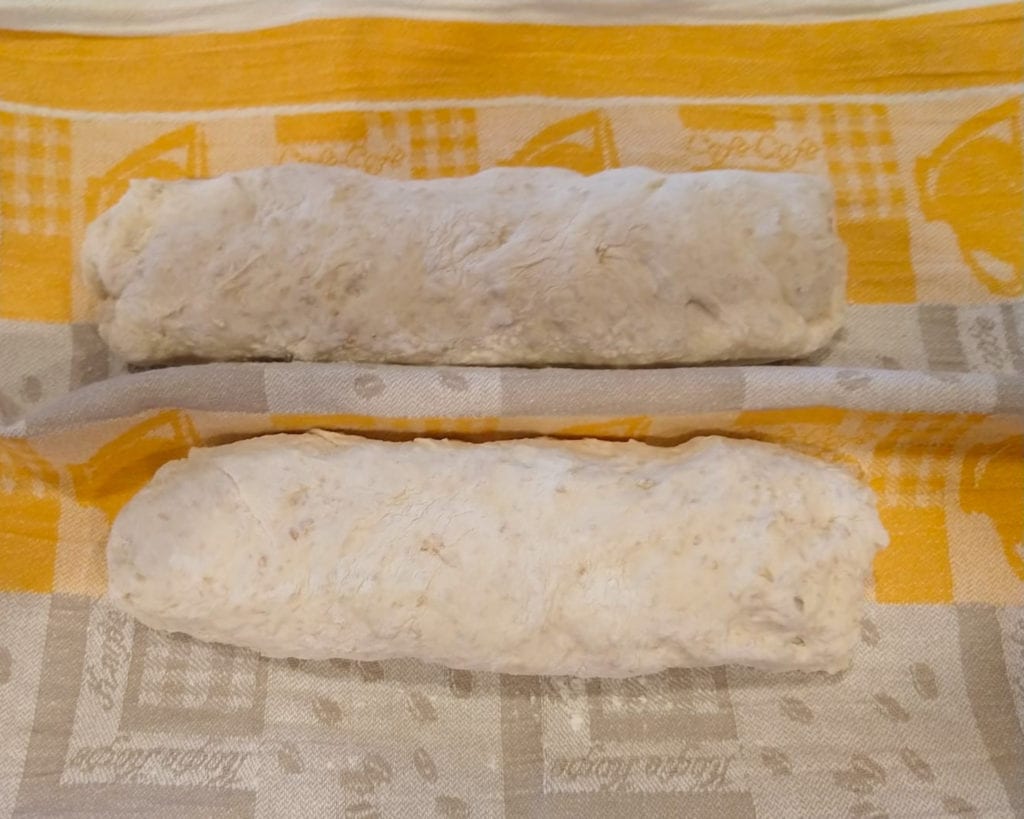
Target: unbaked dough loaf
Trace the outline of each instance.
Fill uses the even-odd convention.
[[[875,551],[888,541],[869,490],[841,469],[771,444],[707,437],[674,448],[594,441],[529,440],[480,444],[430,440],[390,443],[328,433],[266,437],[192,452],[187,460],[168,463],[121,512],[111,531],[108,555],[109,593],[114,603],[149,626],[251,648],[270,656],[372,660],[406,656],[459,668],[506,672],[618,677],[656,672],[667,667],[737,663],[773,670],[840,670],[848,664],[857,637],[865,580]]]
[[[557,168],[495,168],[470,177],[424,181],[393,181],[334,166],[292,165],[252,170],[201,181],[134,181],[123,199],[89,227],[82,253],[83,269],[101,298],[100,332],[117,355],[128,362],[147,364],[178,360],[286,359],[430,364],[627,366],[800,357],[824,346],[840,325],[844,303],[845,251],[832,225],[832,194],[828,181],[800,174],[727,171],[667,175],[640,168],[615,169],[587,177]]]

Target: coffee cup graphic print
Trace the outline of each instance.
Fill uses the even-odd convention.
[[[1024,232],[1020,229],[1024,212],[1024,149],[1022,142],[1020,99],[1013,99],[980,113],[960,124],[930,154],[917,159],[916,178],[923,214],[927,219],[945,222],[953,231],[963,258],[974,276],[992,294],[1002,297],[1016,297],[1024,293]]]

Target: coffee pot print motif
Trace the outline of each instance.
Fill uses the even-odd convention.
[[[70,465],[69,470],[75,499],[80,505],[99,509],[111,524],[123,506],[152,478],[160,466],[169,461],[186,458],[191,448],[201,443],[200,437],[188,414],[177,410],[167,410],[156,414],[132,426],[116,437],[106,442],[85,462]]]
[[[964,260],[977,280],[996,296],[1015,297],[1024,293],[1024,147],[1022,140],[1020,99],[1013,99],[978,114],[959,125],[929,154],[916,160],[916,180],[925,219],[945,222],[953,231]]]
[[[963,511],[987,518],[1000,542],[1006,560],[1011,570],[1020,580],[1024,581],[1024,469],[1024,435],[1016,435],[990,444],[982,443],[969,448],[965,453],[959,487],[959,501]]]
[[[170,181],[186,178],[205,177],[208,173],[207,148],[205,139],[198,125],[190,124],[163,134],[154,140],[130,152],[120,161],[109,168],[103,175],[89,179],[85,200],[87,222],[91,222],[101,213],[111,207],[124,195],[133,179],[157,179]]]
[[[497,164],[509,166],[551,166],[567,168],[582,174],[592,174],[620,165],[610,119],[604,111],[593,110],[558,121],[546,127],[536,134],[509,158]]]

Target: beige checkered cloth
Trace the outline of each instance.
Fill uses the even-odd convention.
[[[926,16],[807,25],[675,25],[578,27],[400,19],[328,20],[246,33],[130,39],[0,33],[0,815],[508,817],[1024,816],[1024,172],[1022,168],[1023,13],[1019,3],[978,6]],[[776,441],[849,466],[874,488],[893,544],[878,556],[854,667],[842,675],[767,675],[740,668],[672,671],[635,680],[591,681],[457,672],[413,662],[286,662],[145,629],[106,605],[103,551],[110,520],[159,465],[198,445],[317,426],[398,437],[428,434],[483,439],[529,433],[671,441],[718,431]],[[563,166],[586,172],[635,163],[670,172],[724,167],[802,171],[830,177],[838,193],[838,228],[850,251],[848,324],[828,351],[800,365],[615,371],[486,369],[295,364],[225,364],[124,374],[96,336],[91,298],[73,271],[84,228],[138,177],[173,179],[290,161],[338,164],[400,179],[462,175],[499,164]]]

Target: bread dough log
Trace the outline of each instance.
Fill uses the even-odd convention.
[[[123,510],[113,525],[108,551],[109,593],[115,604],[149,626],[254,649],[268,656],[373,660],[408,656],[457,668],[506,672],[619,677],[657,672],[668,667],[743,664],[771,670],[839,670],[847,666],[858,635],[865,579],[875,551],[888,541],[869,491],[841,469],[768,444],[708,437],[669,449],[634,443],[536,440],[475,444],[447,441],[382,442],[328,433],[261,438],[192,452],[187,460],[168,463]]]
[[[587,177],[557,168],[495,168],[470,177],[424,181],[393,181],[334,166],[291,165],[246,171],[201,181],[134,181],[124,198],[89,227],[82,254],[85,274],[101,297],[100,331],[117,356],[137,365],[182,360],[284,359],[429,364],[627,366],[800,357],[823,346],[839,327],[844,303],[845,251],[831,224],[832,194],[827,181],[799,174],[726,171],[667,175],[640,168],[615,169]]]

